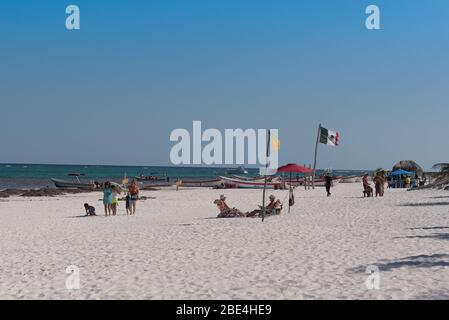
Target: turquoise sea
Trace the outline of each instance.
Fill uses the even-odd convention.
[[[167,176],[171,178],[192,179],[205,179],[232,174],[241,174],[237,168],[199,167],[184,167],[172,166],[168,167],[156,166],[114,166],[92,165],[57,165],[35,164],[6,164],[0,164],[0,189],[13,188],[37,188],[54,187],[50,178],[66,179],[70,180],[69,173],[78,173],[83,174],[82,180],[90,181],[121,180],[124,176],[131,177],[143,175],[148,176]],[[363,173],[363,171],[357,170],[333,170],[334,174],[343,176],[356,175]],[[254,176],[258,174],[259,168],[247,168],[248,176]]]

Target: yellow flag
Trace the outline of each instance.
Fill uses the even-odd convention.
[[[270,151],[272,152],[276,152],[280,150],[281,143],[277,136],[273,135],[271,135],[270,138]]]

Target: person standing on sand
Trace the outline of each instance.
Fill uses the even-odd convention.
[[[117,215],[117,208],[119,203],[117,197],[120,193],[120,191],[115,188],[112,188],[112,203],[111,205],[112,215],[115,216]]]
[[[133,215],[136,213],[136,207],[137,201],[139,197],[139,189],[137,185],[137,183],[135,179],[134,178],[128,188],[129,193],[131,200],[131,205],[130,214]]]
[[[385,196],[384,195],[385,188],[385,184],[387,180],[386,176],[385,175],[385,171],[381,171],[380,178],[381,176],[381,197]]]
[[[105,213],[105,216],[110,216],[112,212],[113,194],[113,190],[111,185],[109,181],[108,181],[104,183],[103,190],[103,201]]]
[[[362,180],[364,190],[366,191],[369,186],[368,175],[369,174],[365,173]]]
[[[407,175],[405,181],[405,187],[408,189],[412,188],[411,187],[411,179],[410,175]]]
[[[380,196],[381,197],[385,196],[384,195],[384,188],[385,180],[384,172],[382,171],[377,173],[374,179],[376,193],[376,197]]]
[[[328,198],[329,197],[331,196],[331,192],[330,191],[332,186],[333,180],[333,178],[331,174],[329,173],[325,176],[324,180],[325,178],[325,185]]]
[[[131,209],[132,205],[131,201],[131,197],[129,193],[130,192],[128,192],[125,199],[125,203],[126,211],[127,215],[131,215],[132,213]]]

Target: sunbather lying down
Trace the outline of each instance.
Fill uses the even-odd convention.
[[[235,208],[230,208],[226,203],[226,198],[223,194],[219,197],[221,198],[214,201],[214,204],[216,204],[220,212],[216,218],[224,218],[247,217],[257,217],[261,215],[263,207],[259,206],[259,209],[254,210],[250,212],[245,213]],[[275,214],[279,214],[282,209],[282,206],[279,200],[276,200],[274,196],[270,196],[270,203],[266,206],[265,210],[265,214],[268,215]]]

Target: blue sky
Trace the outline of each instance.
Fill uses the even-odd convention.
[[[435,162],[448,161],[447,120],[449,116],[449,2],[445,0],[425,0],[366,1],[350,0],[286,1],[250,0],[208,1],[204,0],[102,1],[17,0],[0,2],[0,137],[0,162],[159,165],[169,165],[170,133],[174,128],[191,128],[193,120],[202,120],[204,128],[279,128],[282,145],[280,162],[311,163],[317,124],[340,131],[342,145],[338,148],[320,147],[319,168],[369,169],[381,166],[388,167],[402,159],[415,159],[428,169]],[[73,32],[65,30],[65,7],[71,4],[79,5],[81,12],[81,30]],[[368,31],[365,27],[365,7],[374,3],[381,8],[381,31]]]

